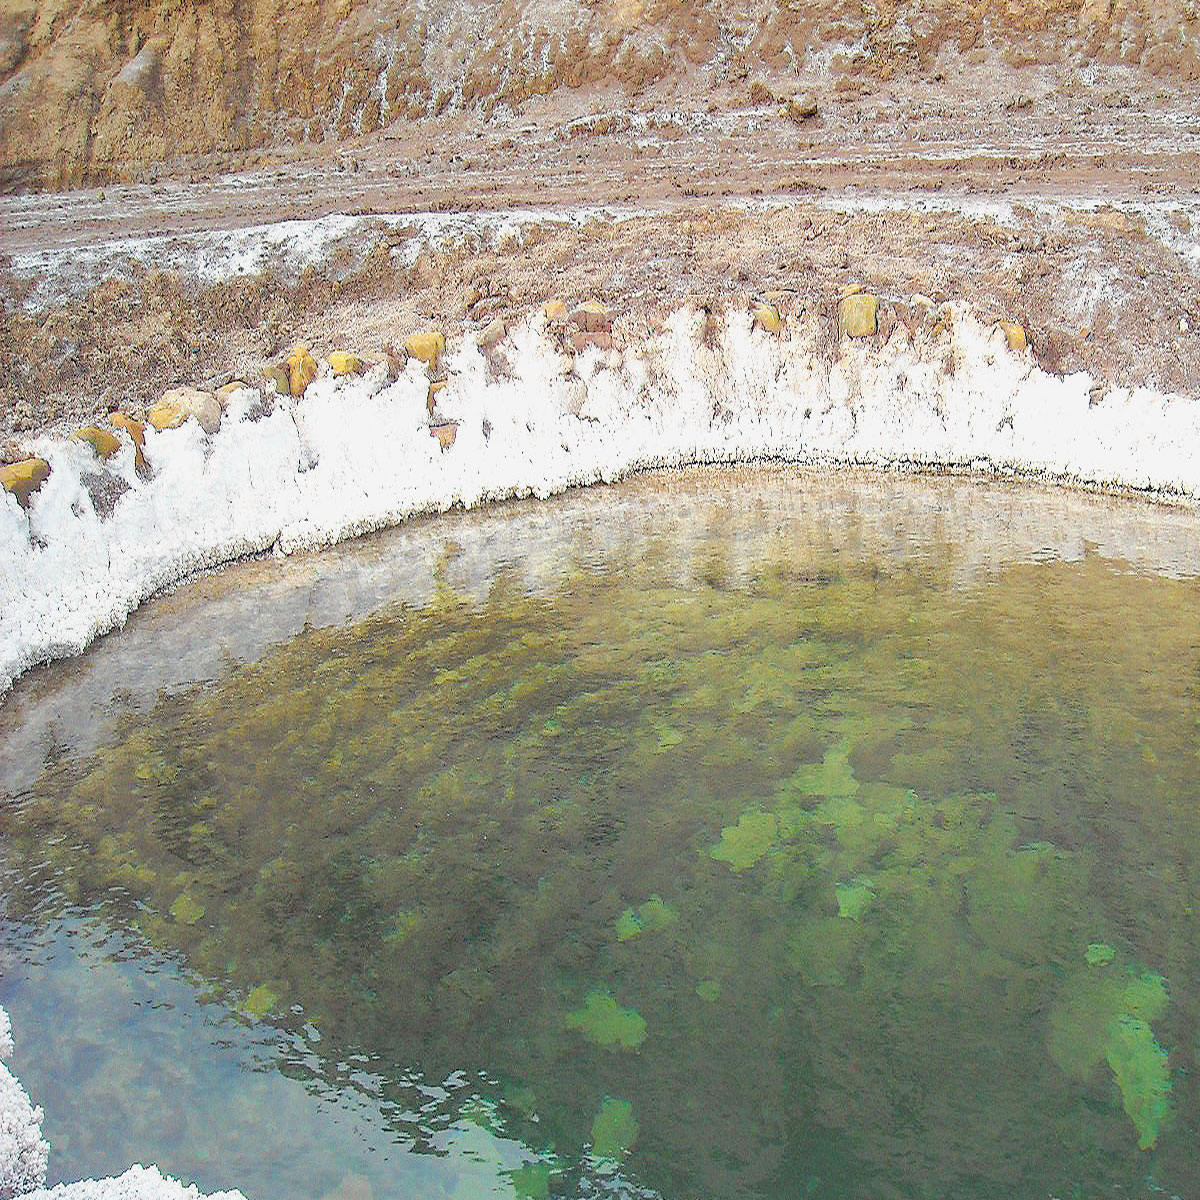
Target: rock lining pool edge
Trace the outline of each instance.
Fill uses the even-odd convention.
[[[357,377],[323,372],[300,397],[277,397],[266,416],[257,390],[233,394],[219,428],[210,435],[195,422],[145,434],[144,454],[152,470],[139,472],[131,443],[103,463],[79,439],[34,438],[31,449],[51,465],[50,476],[23,508],[9,493],[0,494],[0,696],[31,666],[78,654],[154,594],[197,572],[269,550],[281,555],[327,545],[428,513],[520,496],[544,496],[654,468],[764,461],[1005,474],[1193,501],[1200,493],[1200,403],[1146,388],[1114,391],[1096,405],[1089,375],[1049,376],[1011,344],[1006,331],[960,306],[946,306],[944,333],[920,340],[899,327],[884,344],[846,338],[832,361],[820,352],[818,320],[795,320],[773,335],[742,309],[724,312],[713,345],[705,340],[706,313],[677,309],[660,332],[622,351],[589,345],[577,353],[564,352],[540,310],[513,328],[499,346],[484,350],[472,336],[456,339],[445,357],[449,382],[437,399],[441,418],[457,427],[449,446],[429,434],[427,372],[413,359],[391,383],[384,363]]]

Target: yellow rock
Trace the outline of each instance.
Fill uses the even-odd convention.
[[[875,335],[877,331],[878,297],[872,294],[859,292],[844,296],[839,303],[839,317],[843,333],[851,337],[863,337]]]
[[[544,312],[547,319],[553,321],[561,321],[566,319],[568,312],[566,304],[560,300],[553,300],[544,305]]]
[[[756,306],[753,314],[755,323],[762,327],[768,333],[774,335],[780,335],[782,327],[782,321],[779,311],[773,304],[763,303]]]
[[[281,364],[275,364],[264,369],[263,376],[269,386],[272,386],[278,395],[290,395],[290,374],[286,362]]]
[[[444,422],[430,426],[430,433],[438,440],[440,447],[443,452],[452,446],[456,438],[457,424],[453,422]]]
[[[142,470],[146,469],[146,463],[143,453],[145,427],[143,423],[119,411],[115,411],[108,414],[108,421],[116,428],[126,431],[130,436],[133,442],[135,450],[135,465],[137,469]]]
[[[408,354],[426,363],[431,367],[435,366],[440,356],[445,350],[445,337],[440,331],[427,331],[410,336],[405,343],[405,348]]]
[[[289,379],[288,389],[291,395],[296,396],[302,395],[310,383],[316,378],[318,371],[317,364],[306,345],[298,343],[289,354],[286,363]]]
[[[328,357],[330,368],[334,376],[357,375],[362,373],[364,369],[364,364],[361,358],[354,354],[343,351],[332,351]]]
[[[843,298],[861,293],[864,289],[862,284],[855,283],[843,285],[840,291],[840,297]]]
[[[50,473],[49,464],[44,459],[33,457],[10,465],[0,466],[0,487],[14,495],[22,507],[27,507],[31,496],[45,481]]]
[[[1000,325],[1006,336],[1010,350],[1020,353],[1025,351],[1028,343],[1026,334],[1023,328],[1019,323],[1001,320]]]
[[[158,402],[148,410],[147,417],[150,424],[159,432],[179,427],[190,417],[195,418],[207,434],[216,433],[221,421],[221,408],[213,394],[189,387],[182,387],[167,390]]]
[[[239,391],[244,389],[248,389],[249,385],[245,381],[238,379],[225,384],[218,388],[214,394],[217,401],[224,411],[230,398]]]
[[[120,439],[113,434],[94,425],[79,429],[73,436],[74,440],[89,444],[99,458],[106,460],[118,451],[121,445]]]

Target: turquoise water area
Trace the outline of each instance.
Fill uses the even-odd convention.
[[[1200,1196],[1200,860],[1200,522],[1192,513],[1016,486],[762,469],[652,477],[552,502],[440,517],[318,557],[241,566],[166,596],[81,660],[26,680],[0,715],[0,1001],[14,1016],[18,1073],[46,1113],[53,1179],[112,1172],[141,1159],[211,1189],[236,1185],[255,1198],[630,1197],[697,1199]]]

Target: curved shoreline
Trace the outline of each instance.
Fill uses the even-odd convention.
[[[543,496],[653,468],[776,460],[812,465],[853,465],[1022,477],[1187,502],[1200,497],[1200,402],[1147,389],[1113,391],[1095,405],[1089,375],[1051,376],[962,306],[943,306],[941,332],[911,334],[901,325],[882,346],[843,337],[834,358],[821,353],[819,327],[799,320],[770,335],[744,310],[727,310],[718,321],[681,308],[642,343],[619,350],[592,343],[566,349],[541,312],[529,316],[490,351],[468,336],[448,353],[449,381],[436,400],[453,443],[443,450],[428,417],[429,375],[414,358],[390,384],[384,363],[359,376],[334,377],[326,367],[302,396],[265,404],[255,388],[233,392],[217,431],[207,434],[194,419],[160,433],[146,427],[144,453],[152,472],[139,474],[129,439],[104,463],[87,442],[42,438],[30,443],[52,470],[23,509],[12,494],[0,493],[0,695],[31,666],[79,653],[153,595],[197,572],[258,553],[314,549],[426,514],[518,496]]]

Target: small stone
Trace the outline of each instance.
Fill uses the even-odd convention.
[[[1190,328],[1189,322],[1185,316],[1181,316],[1179,320],[1179,334],[1186,334],[1189,332]]]
[[[481,348],[488,349],[498,345],[507,336],[507,327],[502,319],[496,318],[488,324],[479,336],[478,343]]]
[[[405,343],[405,349],[409,355],[422,361],[432,368],[436,365],[439,358],[444,351],[446,345],[444,335],[439,331],[427,331],[410,336]]]
[[[442,422],[430,426],[430,434],[438,440],[442,452],[448,450],[453,444],[455,440],[458,426],[456,422]]]
[[[753,315],[754,322],[769,334],[777,336],[781,333],[782,321],[780,313],[774,305],[765,302],[759,304],[754,308]]]
[[[12,464],[0,467],[0,487],[15,496],[19,504],[24,508],[28,507],[31,495],[40,488],[50,474],[50,466],[46,460],[36,457],[32,457]]]
[[[553,300],[544,305],[544,313],[547,319],[551,321],[562,321],[566,319],[568,311],[566,304],[560,300]]]
[[[337,377],[349,375],[358,375],[364,372],[365,366],[362,359],[356,355],[342,351],[334,351],[329,354],[328,361],[333,375]]]
[[[140,471],[144,471],[147,465],[143,453],[145,425],[141,422],[119,411],[109,412],[107,419],[111,425],[128,433],[133,443],[135,451],[135,467]]]
[[[149,423],[159,432],[179,427],[190,417],[196,419],[206,433],[213,434],[218,430],[221,422],[221,408],[213,394],[189,387],[167,389],[158,402],[149,409],[147,415]]]
[[[264,369],[263,376],[269,387],[273,387],[276,393],[280,395],[290,395],[290,374],[286,363],[272,365]]]
[[[599,300],[592,299],[577,307],[570,315],[571,322],[581,331],[590,333],[607,332],[611,329],[611,318],[608,310]]]
[[[1027,347],[1027,337],[1024,329],[1019,323],[1007,321],[1000,321],[1000,327],[1005,333],[1010,350],[1016,353],[1024,352]]]
[[[299,343],[291,350],[286,361],[288,373],[288,390],[292,396],[301,396],[309,384],[316,378],[318,371],[317,363],[306,345]]]
[[[843,297],[839,303],[839,317],[843,333],[851,337],[864,337],[876,335],[878,327],[878,297],[870,293],[856,292]]]
[[[751,82],[749,90],[749,102],[755,106],[765,106],[774,105],[778,99],[767,83],[760,79],[756,79]]]
[[[100,459],[106,460],[116,453],[121,447],[121,440],[113,434],[94,425],[81,428],[73,434],[73,439],[90,445]]]
[[[248,389],[249,385],[245,381],[238,379],[225,384],[218,388],[214,394],[216,399],[222,410],[226,408],[230,399],[240,390]]]
[[[790,97],[786,106],[786,114],[792,120],[798,123],[815,117],[818,112],[818,105],[816,99],[809,93],[798,93]]]

